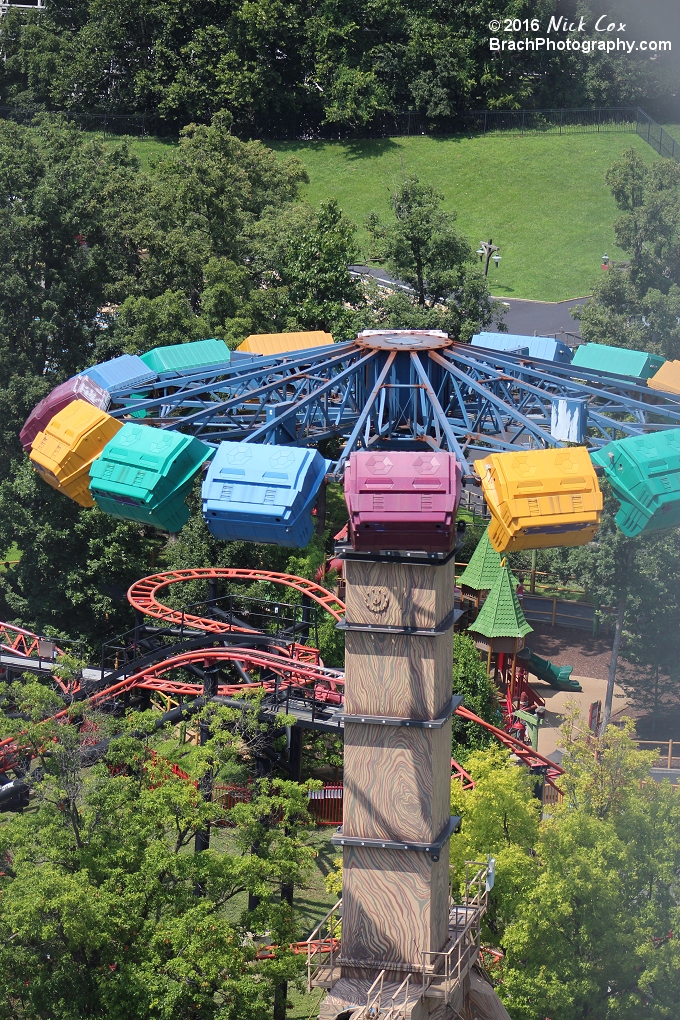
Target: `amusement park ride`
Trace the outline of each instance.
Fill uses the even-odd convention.
[[[301,547],[312,538],[312,511],[328,481],[343,481],[350,525],[336,552],[343,562],[346,604],[314,582],[272,572],[211,568],[172,571],[142,579],[127,594],[138,615],[134,635],[120,659],[91,672],[64,694],[96,703],[142,699],[158,689],[201,705],[206,697],[231,702],[253,683],[266,687],[263,709],[274,714],[283,706],[304,726],[345,732],[343,825],[332,840],[343,852],[342,937],[310,948],[310,981],[329,989],[320,1017],[452,1017],[465,1011],[478,945],[481,898],[449,911],[449,841],[460,821],[450,815],[451,715],[485,724],[527,764],[555,783],[561,769],[516,738],[479,720],[451,695],[452,641],[459,610],[454,569],[458,506],[463,486],[479,486],[492,516],[489,538],[496,552],[588,543],[597,530],[603,503],[598,478],[606,476],[621,504],[616,523],[629,536],[680,524],[680,396],[646,381],[659,366],[643,358],[632,376],[588,366],[588,358],[548,338],[479,336],[470,346],[454,343],[441,331],[365,331],[352,341],[287,351],[283,334],[279,353],[259,355],[248,349],[231,353],[222,341],[208,340],[112,359],[58,386],[30,415],[20,437],[37,471],[47,483],[85,507],[97,505],[110,515],[177,532],[190,516],[184,498],[202,471],[202,515],[214,537]],[[218,585],[265,579],[299,593],[303,613],[277,634],[228,604]],[[346,637],[345,671],[326,669],[308,640],[313,605],[333,616]],[[200,607],[171,609],[165,596],[188,582],[205,581],[208,595]],[[218,670],[230,663],[242,682],[221,683]],[[18,743],[0,743],[5,769],[10,768]],[[181,665],[203,683],[171,679]]]

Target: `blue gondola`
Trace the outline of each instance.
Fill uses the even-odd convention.
[[[79,373],[92,379],[111,394],[147,384],[154,381],[158,378],[156,372],[149,368],[138,356],[126,354],[121,356],[91,367]]]
[[[472,337],[471,343],[473,346],[507,352],[520,352],[524,349],[528,351],[529,357],[562,363],[570,363],[574,353],[566,344],[551,337],[531,336],[503,333],[482,332]]]
[[[212,534],[218,539],[251,541],[299,548],[307,545],[313,535],[312,509],[329,464],[318,451],[272,445],[262,446],[223,441],[210,465],[202,487],[203,515]]]

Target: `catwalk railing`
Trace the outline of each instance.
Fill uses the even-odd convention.
[[[419,997],[444,998],[447,1003],[452,999],[454,992],[476,961],[481,947],[481,920],[488,908],[489,863],[466,861],[465,891],[462,905],[450,901],[449,942],[441,952],[428,951],[422,952],[423,966],[420,982],[414,974],[409,974],[392,996],[388,1006],[383,1001],[386,970],[380,971],[367,994],[367,1001],[353,1016],[353,1020],[366,1020],[370,1017],[395,1020],[406,1015],[416,989]],[[340,974],[342,898],[340,899],[312,931],[307,940],[307,982],[309,993],[315,987],[331,988]]]

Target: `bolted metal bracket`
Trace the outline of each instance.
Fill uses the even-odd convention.
[[[342,826],[337,831],[331,838],[331,844],[337,846],[351,846],[423,852],[428,854],[433,862],[437,862],[443,847],[452,834],[460,828],[461,820],[460,816],[451,816],[448,822],[436,840],[430,842],[408,841],[408,842],[357,837],[347,837],[343,835]]]
[[[438,636],[447,633],[461,615],[462,611],[454,607],[441,622],[432,628],[402,627],[372,623],[368,624],[362,624],[348,623],[343,619],[336,624],[336,629],[347,632],[358,632],[407,635],[414,636]]]
[[[443,714],[434,719],[426,719],[422,720],[399,717],[365,715],[352,715],[342,712],[335,712],[333,720],[370,725],[374,725],[428,729],[441,729],[463,701],[463,696],[455,695],[451,699]]]

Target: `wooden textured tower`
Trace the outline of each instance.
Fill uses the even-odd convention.
[[[367,990],[381,971],[394,989],[410,974],[420,983],[426,954],[442,952],[449,939],[449,838],[460,820],[450,815],[451,715],[460,699],[451,697],[455,577],[453,556],[362,555],[348,551],[345,555],[346,597],[346,637],[344,803],[343,826],[332,841],[343,848],[343,891],[341,976],[324,1002],[320,1016],[329,1020],[366,1003]]]

